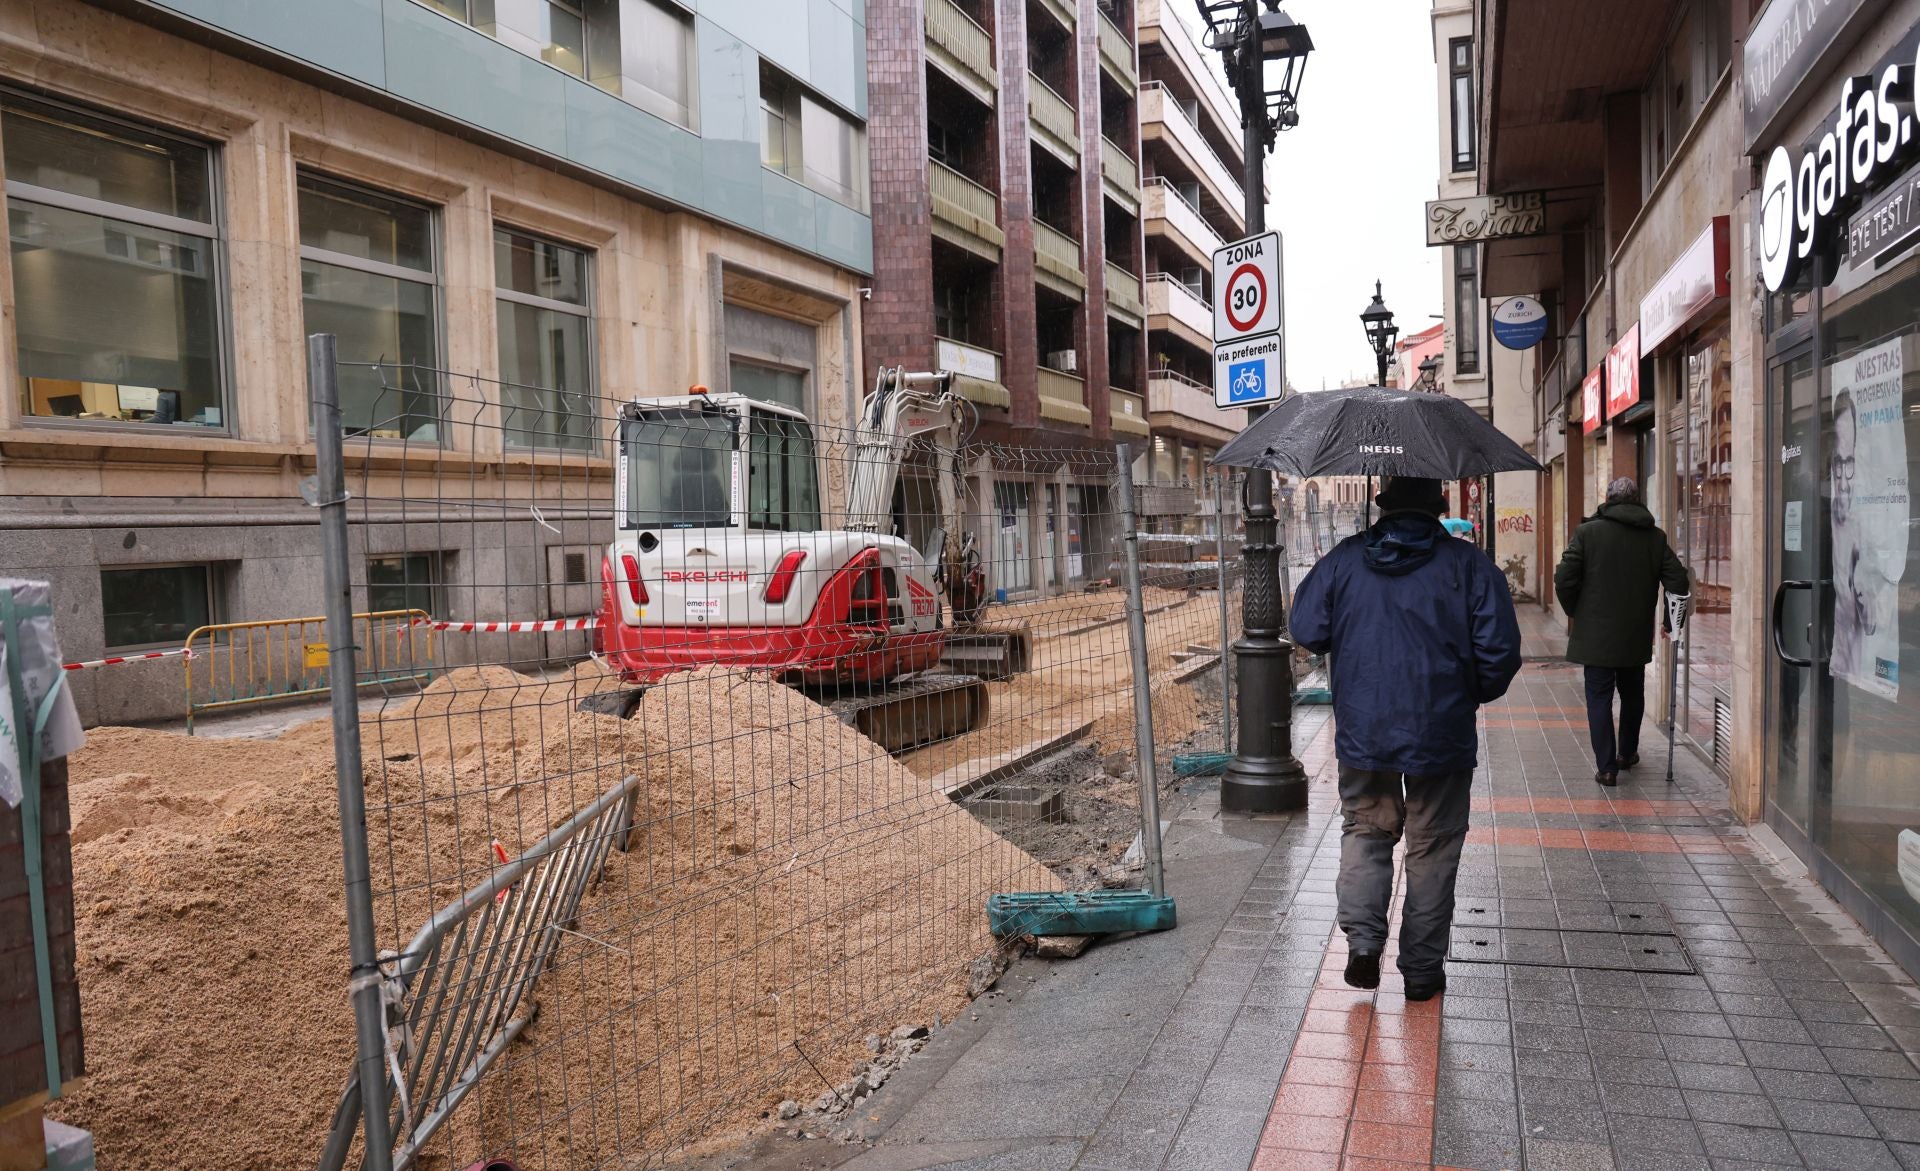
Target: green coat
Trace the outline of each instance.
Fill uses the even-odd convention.
[[[1684,595],[1690,591],[1690,578],[1646,507],[1632,503],[1608,503],[1578,527],[1554,574],[1555,591],[1569,619],[1568,660],[1584,665],[1620,669],[1643,667],[1652,659],[1655,611],[1661,586],[1671,595]]]

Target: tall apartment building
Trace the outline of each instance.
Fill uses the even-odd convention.
[[[954,369],[962,391],[979,409],[978,439],[1037,449],[1072,447],[1099,448],[1147,437],[1138,78],[1132,0],[867,0],[875,273],[863,325],[867,377],[883,365]],[[1045,591],[1085,575],[1087,551],[1104,536],[1082,531],[1082,516],[1099,512],[1105,480],[1083,463],[1042,468],[1023,458],[974,468],[971,487],[996,574],[995,586],[1012,592]]]
[[[1191,0],[1140,0],[1138,16],[1142,86],[1140,100],[1146,273],[1148,421],[1152,432],[1138,474],[1152,488],[1142,499],[1146,524],[1156,532],[1213,533],[1215,501],[1200,483],[1208,459],[1247,423],[1245,410],[1224,411],[1214,406],[1210,256],[1218,247],[1245,234],[1243,185],[1244,165],[1238,104],[1225,85],[1218,53],[1204,48],[1194,30]],[[1228,500],[1228,516],[1237,517],[1238,507]]]
[[[859,0],[685,5],[674,0],[122,0],[0,0],[0,132],[11,249],[0,261],[0,566],[54,583],[69,658],[174,646],[202,624],[321,613],[317,539],[298,484],[312,470],[303,335],[336,332],[342,358],[476,372],[529,425],[515,430],[443,426],[426,392],[398,418],[372,419],[369,385],[343,385],[347,419],[372,446],[482,478],[531,469],[555,454],[590,461],[611,420],[577,410],[594,395],[669,395],[697,382],[795,403],[824,424],[849,424],[862,393],[856,305],[872,267],[866,148],[868,30]],[[180,713],[179,662],[165,660],[76,675],[71,681],[85,717],[110,722]],[[445,598],[474,579],[476,556],[395,527],[354,575]],[[449,614],[459,618],[547,617],[542,575],[572,557],[506,570],[527,582],[525,614]]]

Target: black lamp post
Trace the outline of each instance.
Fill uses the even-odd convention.
[[[1376,279],[1376,291],[1371,302],[1360,315],[1366,336],[1376,355],[1378,376],[1377,385],[1386,386],[1389,362],[1399,330],[1393,319],[1393,314],[1383,303],[1381,282]]]
[[[1243,502],[1245,528],[1243,634],[1233,647],[1239,684],[1237,745],[1222,782],[1221,807],[1224,812],[1250,814],[1305,809],[1308,778],[1291,749],[1292,643],[1283,637],[1285,617],[1277,563],[1280,554],[1271,472],[1254,468],[1245,476]],[[1244,163],[1243,194],[1247,235],[1265,231],[1263,162],[1279,131],[1298,125],[1297,98],[1313,43],[1307,28],[1278,10],[1278,1],[1238,0],[1196,0],[1208,27],[1207,45],[1223,54],[1226,73],[1241,105]],[[1250,420],[1264,413],[1264,407],[1249,410]]]
[[[1430,355],[1419,363],[1419,376],[1415,388],[1425,392],[1437,392],[1437,371],[1442,363],[1439,357]]]

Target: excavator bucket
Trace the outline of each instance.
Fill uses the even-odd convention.
[[[829,707],[837,717],[883,747],[889,754],[897,754],[964,734],[986,724],[989,707],[988,692],[982,679],[973,675],[928,674],[900,680],[872,694],[830,700]]]
[[[942,664],[952,671],[972,673],[987,681],[1003,681],[1027,672],[1031,665],[1031,631],[1025,622],[1000,624],[984,624],[949,633],[941,657]]]

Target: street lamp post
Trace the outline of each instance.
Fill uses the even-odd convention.
[[[1376,279],[1376,291],[1371,302],[1360,315],[1367,338],[1376,355],[1377,363],[1377,385],[1385,387],[1387,381],[1389,364],[1399,330],[1394,321],[1392,312],[1383,303],[1381,282]]]
[[[1232,647],[1239,688],[1236,749],[1222,780],[1221,807],[1225,813],[1256,814],[1305,809],[1308,777],[1291,750],[1293,644],[1283,636],[1285,617],[1277,564],[1280,553],[1271,472],[1252,468],[1244,480],[1243,635]],[[1278,0],[1239,0],[1197,0],[1208,27],[1208,46],[1223,54],[1225,70],[1241,106],[1244,162],[1243,193],[1247,236],[1265,231],[1263,160],[1278,131],[1298,124],[1297,98],[1312,40],[1307,29],[1278,10]],[[1265,412],[1258,406],[1249,411],[1250,421]]]
[[[1441,361],[1438,356],[1429,356],[1421,361],[1418,368],[1420,373],[1414,388],[1424,392],[1437,392],[1438,387],[1437,374]]]

